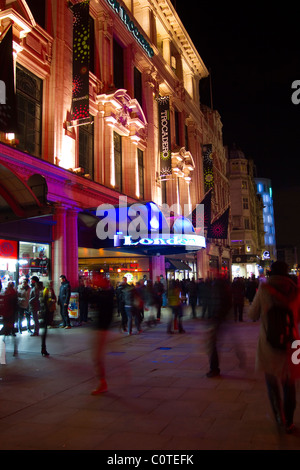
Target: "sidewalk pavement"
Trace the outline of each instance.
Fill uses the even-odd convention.
[[[0,365],[0,450],[147,450],[165,451],[212,450],[300,450],[300,430],[291,435],[279,432],[274,422],[268,400],[263,377],[255,374],[254,365],[259,323],[250,321],[245,312],[245,321],[241,323],[229,322],[220,340],[219,349],[221,364],[221,376],[207,379],[208,361],[205,349],[205,343],[209,328],[207,320],[190,318],[190,310],[187,306],[183,322],[186,333],[169,335],[166,330],[169,309],[162,309],[162,322],[156,326],[145,328],[142,334],[126,335],[120,331],[118,317],[111,331],[106,356],[108,391],[99,396],[92,396],[91,392],[98,383],[92,360],[92,328],[89,324],[67,330],[59,328],[49,329],[47,344],[50,357],[41,357],[41,338],[29,336],[27,332],[17,336],[18,344],[18,356],[13,356],[13,337],[6,337],[6,364]],[[235,352],[235,346],[239,342],[247,353],[247,365],[241,370]],[[300,407],[295,413],[295,425],[300,428]]]

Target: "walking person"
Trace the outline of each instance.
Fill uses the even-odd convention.
[[[16,319],[17,313],[17,292],[14,286],[14,282],[9,281],[3,295],[4,299],[3,300],[3,326],[0,334],[6,336],[10,335],[15,336],[15,332],[14,325]]]
[[[40,293],[38,285],[40,279],[36,276],[32,276],[31,281],[31,287],[29,299],[29,312],[32,316],[34,323],[34,332],[30,335],[33,336],[39,336],[39,322],[38,313],[40,310]]]
[[[189,283],[188,286],[189,305],[191,305],[192,312],[192,318],[196,318],[196,310],[198,294],[198,287],[195,281],[194,276]]]
[[[232,295],[229,281],[220,275],[213,282],[211,286],[211,297],[212,301],[211,308],[211,318],[209,324],[207,343],[207,350],[209,361],[209,366],[210,368],[206,375],[209,378],[215,377],[220,375],[220,366],[217,345],[221,327],[228,315],[232,305]]]
[[[116,292],[117,301],[118,307],[118,312],[120,312],[121,318],[121,327],[124,332],[127,332],[127,325],[128,321],[126,312],[125,307],[124,299],[123,290],[127,288],[127,278],[128,277],[124,276],[121,284],[117,287]]]
[[[245,284],[243,279],[239,277],[238,277],[233,280],[232,285],[232,291],[233,307],[234,319],[235,323],[237,321],[242,322],[243,320],[244,303],[245,297]]]
[[[89,286],[89,280],[87,279],[80,279],[80,284],[78,289],[79,297],[79,304],[80,320],[80,324],[89,322],[88,321],[88,310],[91,290]]]
[[[27,320],[27,331],[31,333],[30,324],[29,303],[30,289],[27,278],[24,278],[20,285],[19,285],[17,290],[18,300],[18,331],[21,335],[22,333],[22,322],[25,316]]]
[[[182,324],[182,309],[181,290],[180,285],[178,281],[172,280],[170,286],[168,293],[168,304],[171,309],[171,315],[168,322],[167,329],[167,333],[172,334],[175,332],[171,326],[177,324],[179,333],[185,333]]]
[[[70,319],[68,313],[68,307],[70,299],[71,293],[71,288],[70,284],[65,275],[61,275],[60,278],[61,284],[58,299],[58,304],[60,307],[60,311],[63,323],[60,326],[66,329],[70,329],[71,328]]]
[[[49,327],[53,327],[54,325],[54,313],[56,309],[57,298],[53,287],[53,281],[48,281],[45,287],[43,292],[44,302],[46,302],[46,304],[48,312],[48,317],[47,326]]]
[[[107,391],[106,371],[105,364],[105,348],[107,343],[109,330],[113,318],[114,302],[114,292],[109,282],[106,278],[103,278],[98,281],[99,283],[98,289],[95,289],[92,300],[96,307],[97,314],[94,324],[93,322],[94,329],[93,358],[99,382],[98,387],[90,393],[93,395],[98,395]]]
[[[46,345],[47,328],[49,320],[50,312],[49,313],[48,296],[48,290],[45,286],[45,288],[40,289],[40,315],[42,331],[41,342],[41,352],[42,356],[46,357],[50,354],[47,352]]]
[[[161,278],[158,276],[156,281],[155,281],[153,289],[154,289],[155,300],[156,310],[157,308],[156,317],[156,321],[158,321],[159,322],[161,318],[161,310],[163,303],[163,299],[164,287],[161,281]]]
[[[296,380],[300,378],[300,367],[292,363],[292,355],[293,351],[290,344],[284,349],[278,349],[271,345],[267,338],[268,326],[270,319],[268,313],[271,307],[277,306],[281,306],[292,311],[293,319],[293,340],[299,340],[298,323],[298,313],[300,305],[299,289],[295,283],[288,275],[288,265],[282,261],[277,261],[272,264],[269,279],[265,282],[261,283],[248,312],[249,317],[254,320],[260,319],[260,328],[256,356],[256,370],[264,372],[269,400],[276,422],[280,427],[284,426],[287,433],[292,433],[295,427],[293,420],[296,407]]]

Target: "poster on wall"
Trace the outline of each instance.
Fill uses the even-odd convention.
[[[68,314],[71,319],[77,319],[79,316],[79,294],[77,293],[72,292],[70,298],[68,309]]]

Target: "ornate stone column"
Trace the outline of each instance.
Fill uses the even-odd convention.
[[[66,207],[60,204],[58,204],[55,209],[54,219],[56,223],[54,226],[53,241],[52,268],[52,277],[54,284],[55,292],[58,293],[59,291],[60,283],[59,276],[64,273],[67,277],[67,261],[66,238]]]
[[[67,273],[67,277],[71,285],[72,290],[77,289],[78,285],[78,222],[78,211],[75,209],[68,209],[66,216],[66,237]]]

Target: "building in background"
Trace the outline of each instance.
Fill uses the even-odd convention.
[[[267,269],[270,267],[272,262],[276,261],[277,257],[276,247],[275,224],[274,216],[273,197],[272,187],[271,180],[266,178],[260,178],[256,177],[255,180],[257,192],[262,198],[263,204],[263,214],[264,236],[264,247],[262,255],[263,266]]]
[[[228,150],[228,174],[230,189],[231,212],[232,218],[231,234],[232,262],[232,277],[243,277],[247,278],[253,275],[258,276],[264,249],[262,234],[262,197],[257,195],[256,185],[254,177],[254,168],[253,161],[246,158],[243,152],[235,146]]]
[[[205,277],[213,274],[215,266],[228,268],[230,252],[225,238],[209,238],[208,248],[205,239],[191,247],[176,235],[180,234],[181,220],[195,234],[187,216],[205,198],[204,175],[204,147],[211,144],[214,173],[213,216],[218,219],[228,207],[229,199],[226,176],[226,159],[222,142],[222,126],[218,112],[200,107],[199,81],[208,76],[208,71],[178,16],[172,2],[168,0],[92,0],[63,2],[59,0],[23,1],[0,0],[1,55],[7,66],[2,68],[1,83],[7,82],[7,90],[12,98],[0,115],[0,202],[1,274],[17,281],[20,276],[36,274],[45,279],[52,278],[57,286],[60,274],[65,274],[75,289],[79,275],[94,272],[104,272],[115,284],[126,274],[134,281],[144,276],[154,279],[161,274],[171,277]],[[121,197],[130,206],[138,204],[152,208],[160,221],[155,229],[162,230],[165,223],[172,230],[173,239],[170,246],[156,245],[152,239],[114,246],[113,240],[101,240],[97,235],[97,208],[106,204],[111,208],[119,206]],[[15,102],[13,84],[2,75],[12,64],[15,81]],[[173,208],[172,214],[164,212],[165,204]],[[155,227],[146,217],[147,229]],[[116,224],[116,235],[120,228]]]

